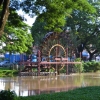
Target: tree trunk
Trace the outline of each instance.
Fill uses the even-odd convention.
[[[97,50],[95,50],[95,51],[91,53],[89,50],[88,52],[90,56],[89,59],[89,61],[91,61],[94,55],[95,54],[99,51]]]
[[[82,44],[78,46],[77,49],[76,57],[80,57],[79,58],[81,57],[82,59],[82,53],[84,49],[84,46]]]
[[[89,60],[90,62],[92,59],[94,54],[92,53],[88,54],[90,55]]]
[[[0,16],[0,37],[3,34],[4,26],[5,26],[7,20],[9,15],[9,3],[10,3],[10,0],[1,0],[1,2],[0,2],[0,6],[2,6],[2,12],[1,12],[1,16]],[[3,5],[3,6],[2,6]]]

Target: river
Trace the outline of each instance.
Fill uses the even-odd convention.
[[[0,78],[0,90],[6,90],[11,89],[9,90],[15,91],[18,96],[22,96],[37,95],[45,93],[49,93],[65,91],[71,90],[79,87],[94,86],[100,86],[100,73],[87,73],[83,74],[75,74],[67,75],[51,76],[24,76],[18,77],[20,76],[16,77],[6,77]]]

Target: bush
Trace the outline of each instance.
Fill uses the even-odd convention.
[[[91,62],[87,62],[83,63],[84,71],[85,72],[95,72],[99,70],[100,70],[100,62],[93,61]]]
[[[16,93],[13,91],[7,90],[4,90],[0,91],[0,100],[18,100],[17,97]]]
[[[75,72],[81,73],[82,71],[83,73],[83,68],[84,68],[82,64],[81,65],[79,64],[75,64],[74,68]],[[75,59],[75,62],[81,62],[81,60],[82,59],[79,58]]]

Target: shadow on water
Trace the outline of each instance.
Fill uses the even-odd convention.
[[[51,76],[28,76],[16,77],[12,77],[0,78],[0,90],[6,90],[11,89],[9,90],[14,90],[18,96],[22,96],[37,95],[45,93],[49,93],[58,92],[71,90],[79,87],[92,86],[99,86],[100,84],[100,74],[98,73],[99,74],[92,73],[89,73],[85,74],[77,74],[67,75]]]

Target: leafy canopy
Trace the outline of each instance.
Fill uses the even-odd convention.
[[[40,21],[45,22],[46,22],[45,29],[49,30],[50,31],[52,30],[56,32],[61,32],[66,21],[66,16],[72,17],[70,15],[73,10],[73,9],[77,9],[89,12],[89,13],[93,13],[96,12],[94,8],[90,5],[92,4],[89,4],[87,0],[33,0],[35,1],[31,0],[23,0],[25,1],[21,2],[21,7],[25,12],[31,14],[29,15],[33,15],[36,14],[40,20]]]
[[[3,48],[5,51],[14,52],[18,52],[20,53],[27,52],[30,46],[31,48],[33,40],[33,39],[31,34],[28,32],[30,28],[28,25],[23,22],[23,18],[20,17],[14,9],[10,9],[10,14],[7,22],[5,26],[4,33],[1,38],[2,42],[3,42],[7,45]]]
[[[76,41],[75,42],[76,44],[79,39],[80,43],[78,43],[78,51],[81,52],[85,49],[87,50],[90,55],[89,61],[90,60],[91,60],[94,54],[98,52],[99,54],[100,52],[100,45],[99,47],[100,43],[100,11],[99,13],[100,9],[100,4],[99,0],[98,0],[94,2],[92,1],[89,2],[94,6],[95,9],[96,7],[96,12],[98,13],[93,14],[93,13],[91,14],[84,11],[74,10],[71,15],[73,17],[71,18],[67,18],[66,22],[66,26],[64,27],[69,27],[71,28],[71,32],[75,34],[77,37]]]

